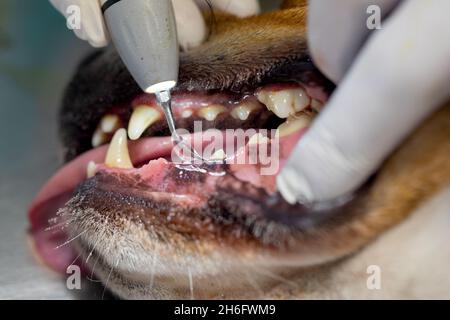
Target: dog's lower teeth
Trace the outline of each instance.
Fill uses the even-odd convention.
[[[252,112],[259,109],[261,107],[259,103],[255,102],[243,102],[238,106],[234,108],[231,112],[231,116],[236,119],[243,121],[247,120],[251,113]]]
[[[128,150],[127,141],[127,133],[125,129],[121,128],[122,129],[117,130],[113,137],[107,152],[105,163],[109,167],[125,169],[132,169],[133,167],[129,154]]]
[[[87,178],[90,178],[94,176],[95,174],[96,169],[96,165],[94,161],[90,161],[87,166]]]
[[[108,142],[108,136],[101,128],[97,128],[92,137],[91,142],[92,146],[95,148],[100,146]]]
[[[307,94],[302,88],[296,88],[294,89],[289,89],[283,90],[273,91],[262,89],[256,94],[259,101],[266,105],[266,107],[280,118],[287,118],[301,111],[310,105],[311,101],[310,97]]]
[[[307,128],[310,126],[312,119],[309,115],[302,114],[297,116],[288,118],[285,122],[280,125],[277,130],[277,135],[280,137],[287,136],[302,129]]]
[[[207,120],[208,121],[214,121],[220,113],[226,112],[226,108],[224,106],[220,105],[212,105],[201,109],[197,112],[198,116],[199,116]]]
[[[110,114],[109,115],[105,115],[101,120],[100,125],[101,130],[106,133],[114,133],[119,127],[120,129],[120,120],[119,116]]]
[[[162,117],[161,113],[153,107],[145,106],[137,106],[134,110],[130,119],[128,127],[128,135],[131,140],[135,140],[139,139],[146,130],[153,124],[160,120]]]

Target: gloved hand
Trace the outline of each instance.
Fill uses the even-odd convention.
[[[80,8],[81,14],[81,30],[73,30],[78,37],[89,42],[93,47],[102,47],[108,44],[109,38],[101,10],[101,7],[105,0],[49,0],[65,17],[71,15],[66,9],[71,5],[76,5]],[[202,43],[207,34],[207,28],[203,19],[200,8],[207,8],[205,0],[172,0],[176,18],[178,32],[178,36],[181,47],[185,50],[196,46]],[[260,11],[258,0],[248,0],[244,1],[238,0],[212,0],[210,1],[214,9],[224,11],[242,17],[253,15]]]
[[[422,121],[434,110],[450,99],[450,20],[447,16],[450,11],[450,1],[446,0],[366,0],[362,1],[346,0],[339,1],[315,0],[310,2],[309,25],[309,44],[314,61],[322,72],[340,84],[323,112],[298,144],[283,170],[277,178],[278,189],[288,202],[293,203],[298,201],[306,203],[331,200],[355,190],[373,173],[400,142]],[[366,25],[368,5],[379,5],[383,16],[387,18],[382,21],[382,29],[374,31],[368,39],[369,31]]]

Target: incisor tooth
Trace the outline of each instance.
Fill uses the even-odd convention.
[[[211,105],[207,107],[205,107],[203,108],[198,111],[198,116],[202,117],[207,120],[210,121],[214,121],[220,113],[222,113],[226,111],[225,107],[221,105]]]
[[[243,102],[243,103],[233,109],[231,112],[232,117],[239,120],[243,121],[247,120],[250,114],[254,111],[260,108],[260,107],[259,103],[251,102]]]
[[[303,114],[297,116],[288,118],[287,120],[278,127],[276,134],[280,137],[286,136],[305,128],[309,127],[309,126],[311,122],[311,117]]]
[[[108,135],[99,128],[97,128],[92,137],[91,142],[92,146],[95,148],[108,142]]]
[[[184,118],[188,118],[192,116],[193,115],[193,111],[190,109],[186,109],[182,111],[182,117]]]
[[[94,161],[89,161],[88,165],[87,166],[87,178],[90,178],[94,176],[95,174],[96,169],[96,165]]]
[[[101,120],[100,125],[101,130],[106,133],[112,133],[117,130],[120,126],[120,120],[119,116],[111,114],[107,114],[109,115],[105,115]]]
[[[146,129],[156,122],[161,119],[162,116],[160,112],[154,108],[147,106],[137,106],[134,110],[130,119],[128,127],[128,135],[131,140],[136,140],[140,138]]]
[[[256,133],[258,134],[254,134],[249,140],[248,145],[266,144],[270,143],[270,139],[262,134],[260,133]]]
[[[280,118],[287,118],[292,115],[294,115],[310,105],[310,98],[302,88],[297,88],[295,89],[290,89],[275,91],[262,90],[257,93],[257,97],[259,101],[266,105],[267,108],[274,113]]]
[[[122,129],[117,130],[113,137],[107,152],[105,163],[107,166],[116,168],[129,169],[133,168],[133,166],[129,155],[127,143],[127,133],[125,129],[121,128]]]

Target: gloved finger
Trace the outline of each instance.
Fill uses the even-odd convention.
[[[82,28],[87,37],[88,42],[94,47],[103,47],[107,45],[109,41],[109,35],[106,27],[105,22],[101,8],[101,0],[83,0],[83,4],[82,11],[83,9],[84,18],[82,18]]]
[[[246,17],[254,15],[260,13],[260,6],[258,0],[210,0],[209,1],[213,8],[217,10],[222,11],[229,13],[238,17]],[[197,2],[201,8],[206,9],[208,8],[208,2],[205,0],[197,0]]]
[[[450,70],[449,66],[450,48],[450,20],[446,18],[450,8],[450,2],[446,0],[435,0],[429,1],[411,0],[402,3],[385,24],[383,29],[376,32],[363,49],[346,77],[331,100],[317,120],[296,147],[277,180],[279,190],[288,201],[293,202],[299,199],[309,202],[330,200],[353,191],[371,175],[393,149],[431,112],[450,98]]]
[[[207,33],[206,25],[200,10],[197,6],[194,0],[172,0],[175,13],[178,35],[178,39],[181,47],[185,50],[192,48],[201,44],[206,37]]]
[[[108,33],[101,10],[101,4],[100,0],[50,0],[51,4],[67,18],[71,17],[73,11],[67,9],[71,6],[76,6],[79,8],[80,18],[80,28],[75,28],[73,31],[80,39],[88,41],[93,47],[102,47],[108,45],[109,37]]]
[[[369,17],[369,13],[367,13],[369,6],[376,5],[381,9],[381,17],[387,16],[400,0],[362,0],[358,1],[350,0],[333,1],[325,0],[313,0],[309,2],[308,27],[308,38],[310,51],[315,63],[322,72],[330,79],[337,84],[344,76],[368,35],[371,31],[367,25],[367,21]]]

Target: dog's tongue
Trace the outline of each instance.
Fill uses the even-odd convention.
[[[75,262],[77,256],[63,227],[64,221],[57,221],[51,227],[49,220],[55,218],[57,210],[62,207],[70,199],[75,188],[86,179],[86,169],[89,162],[93,161],[98,164],[103,163],[107,153],[108,145],[88,151],[67,164],[52,176],[42,188],[32,203],[29,211],[30,229],[34,242],[34,248],[45,263],[58,272],[66,272],[67,267]],[[173,147],[171,137],[144,138],[129,144],[130,156],[134,163],[147,163],[150,159],[169,158]],[[258,186],[271,190],[275,189],[275,175],[262,177],[259,173],[256,165],[233,164],[229,167],[237,178],[251,182]],[[283,160],[288,156],[304,131],[301,131],[280,139],[280,168],[283,164]],[[144,174],[147,170],[135,169],[132,173]],[[158,169],[157,161],[151,166],[153,171]],[[166,192],[184,192],[175,188],[174,190],[166,190]],[[153,174],[146,178],[155,180],[155,176]],[[153,185],[158,184],[154,180]]]
[[[56,221],[51,227],[49,220],[55,217],[56,213],[71,197],[74,190],[80,183],[86,179],[86,169],[89,162],[102,163],[105,159],[108,146],[106,145],[101,147],[88,151],[65,165],[52,176],[41,189],[31,204],[28,215],[31,226],[30,231],[34,241],[34,248],[41,259],[53,269],[59,272],[66,272],[67,267],[72,264],[77,257],[74,250],[69,243],[65,244],[68,241],[67,234],[63,229],[63,221]],[[169,153],[172,147],[171,138],[166,137],[162,138],[156,138],[142,139],[139,143],[135,142],[130,142],[129,147],[132,158],[137,162],[143,162],[144,158],[151,159],[162,157]]]

